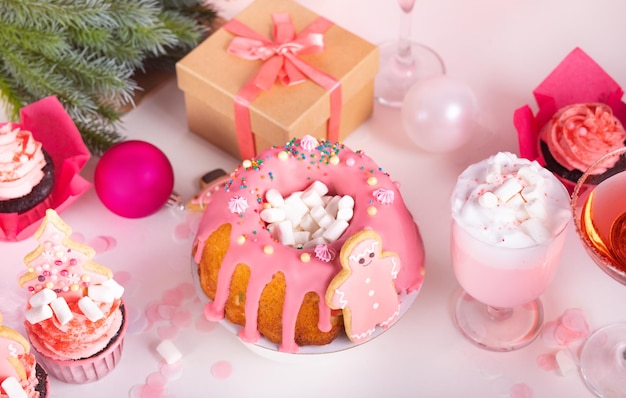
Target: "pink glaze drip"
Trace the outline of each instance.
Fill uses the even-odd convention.
[[[286,281],[286,293],[282,316],[282,341],[279,350],[289,352],[298,352],[298,347],[294,340],[295,323],[302,300],[307,292],[314,292],[320,296],[319,330],[330,330],[331,310],[323,300],[329,283],[342,268],[338,258],[326,263],[315,256],[314,249],[295,249],[276,242],[266,230],[259,216],[267,190],[275,188],[285,197],[308,186],[315,180],[326,184],[333,195],[351,195],[355,200],[354,215],[348,228],[338,240],[328,244],[330,250],[338,253],[346,239],[355,233],[367,228],[375,229],[385,243],[385,250],[396,252],[404,265],[395,282],[396,291],[408,293],[419,290],[424,279],[424,248],[419,230],[403,201],[396,185],[372,160],[361,152],[354,152],[342,144],[323,141],[313,150],[303,150],[299,145],[299,140],[292,140],[283,147],[273,147],[263,152],[254,160],[244,162],[248,167],[241,165],[231,174],[231,179],[218,191],[212,194],[211,205],[207,207],[199,226],[196,242],[198,249],[195,255],[196,262],[200,261],[206,240],[219,226],[229,223],[232,227],[230,245],[220,268],[215,299],[205,307],[205,314],[209,320],[221,320],[224,316],[224,309],[229,293],[230,282],[236,266],[241,263],[248,265],[251,273],[246,298],[246,323],[240,334],[245,341],[256,342],[260,337],[256,327],[259,301],[263,289],[277,272],[282,272]],[[395,201],[390,204],[380,204],[373,194],[378,188],[395,192]],[[242,213],[233,213],[228,206],[233,197],[244,197],[249,207]],[[311,256],[309,262],[301,262],[300,255],[306,252]],[[264,247],[272,247],[271,254],[264,252]]]

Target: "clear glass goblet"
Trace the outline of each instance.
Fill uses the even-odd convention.
[[[509,153],[499,153],[487,159],[469,166],[458,178],[451,197],[452,217],[450,232],[450,249],[453,271],[461,289],[454,302],[453,314],[455,326],[469,341],[482,348],[493,351],[510,351],[519,349],[531,343],[542,330],[544,314],[540,298],[554,278],[566,240],[567,226],[571,221],[570,196],[563,184],[550,172],[538,164]]]
[[[379,47],[380,57],[379,71],[375,79],[375,90],[374,95],[377,102],[392,107],[400,107],[409,88],[415,84],[418,80],[446,73],[444,63],[438,54],[429,47],[410,40],[412,11],[416,0],[397,0],[402,11],[402,19],[399,39],[382,43]]]
[[[576,184],[571,200],[576,230],[584,248],[600,269],[617,281],[626,285],[626,147],[608,153],[595,161],[583,174]],[[581,350],[580,359],[580,368],[583,379],[591,391],[601,397],[626,397],[626,323],[616,323],[597,330],[587,339]]]

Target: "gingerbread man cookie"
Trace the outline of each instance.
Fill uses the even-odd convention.
[[[398,318],[400,302],[394,282],[400,270],[400,260],[396,253],[382,250],[382,243],[380,235],[372,230],[363,230],[353,235],[345,242],[340,251],[340,261],[343,268],[333,279],[329,285],[325,298],[328,306],[333,309],[341,309],[343,313],[346,332],[350,340],[357,343],[365,341],[374,333],[376,326],[387,328]]]

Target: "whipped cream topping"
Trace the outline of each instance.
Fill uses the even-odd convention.
[[[566,226],[570,218],[569,195],[562,183],[550,172],[535,161],[519,158],[514,153],[501,152],[470,166],[458,177],[457,183],[451,197],[452,217],[463,229],[478,240],[502,247],[517,248],[534,246],[548,241]]]
[[[42,149],[41,144],[34,139],[31,132],[20,128],[10,123],[7,123],[0,127],[0,200],[4,200],[22,197],[27,194],[41,181],[44,176],[43,169],[46,163]]]
[[[559,164],[571,171],[575,169],[585,171],[592,163],[603,155],[613,150],[625,146],[626,132],[620,121],[614,116],[611,107],[601,103],[590,103],[588,104],[574,104],[560,109],[544,127],[540,138],[545,141],[551,154]],[[616,163],[617,157],[606,161],[603,169],[598,169],[597,174],[601,174]]]

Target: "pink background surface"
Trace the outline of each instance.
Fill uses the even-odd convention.
[[[223,327],[201,320],[201,305],[194,297],[190,268],[192,218],[166,208],[144,219],[127,219],[114,215],[101,204],[92,188],[61,215],[76,234],[99,249],[95,260],[111,268],[125,286],[130,322],[122,359],[117,369],[101,381],[81,387],[52,380],[50,397],[238,397],[267,396],[270,389],[276,397],[362,396],[569,397],[591,397],[577,373],[562,376],[554,369],[553,354],[562,348],[576,350],[579,340],[542,338],[518,352],[493,353],[480,350],[464,340],[453,325],[450,310],[451,299],[458,287],[450,264],[449,243],[449,197],[457,175],[469,164],[501,150],[517,151],[517,139],[513,121],[514,110],[529,103],[537,111],[532,92],[572,49],[579,46],[611,75],[621,87],[626,86],[626,53],[620,40],[626,36],[626,2],[599,0],[590,7],[588,2],[526,0],[474,1],[418,1],[415,6],[413,37],[437,50],[445,61],[449,76],[469,84],[478,99],[482,128],[475,142],[455,154],[434,155],[420,151],[401,130],[399,110],[375,106],[374,115],[345,141],[351,148],[363,150],[401,183],[401,191],[421,229],[426,247],[426,278],[419,296],[404,317],[388,331],[365,345],[339,353],[287,363],[270,360],[254,353]],[[174,166],[175,188],[186,200],[196,193],[198,177],[215,168],[232,169],[238,162],[187,130],[182,95],[173,79],[145,98],[138,108],[124,117],[124,135],[153,143],[165,152]],[[553,283],[542,297],[546,318],[553,331],[568,308],[580,308],[592,330],[616,321],[626,321],[626,312],[617,304],[626,302],[626,288],[603,274],[587,256],[570,226],[563,257]],[[299,0],[305,6],[375,43],[396,37],[400,12],[396,1]],[[17,277],[23,270],[22,257],[36,246],[34,240],[12,243],[0,242],[0,306],[5,324],[17,328],[26,294],[17,287]],[[170,338],[184,356],[176,365],[165,365],[155,348],[163,338]],[[251,0],[215,0],[224,17],[232,17]],[[91,182],[97,159],[91,158],[82,174]]]

